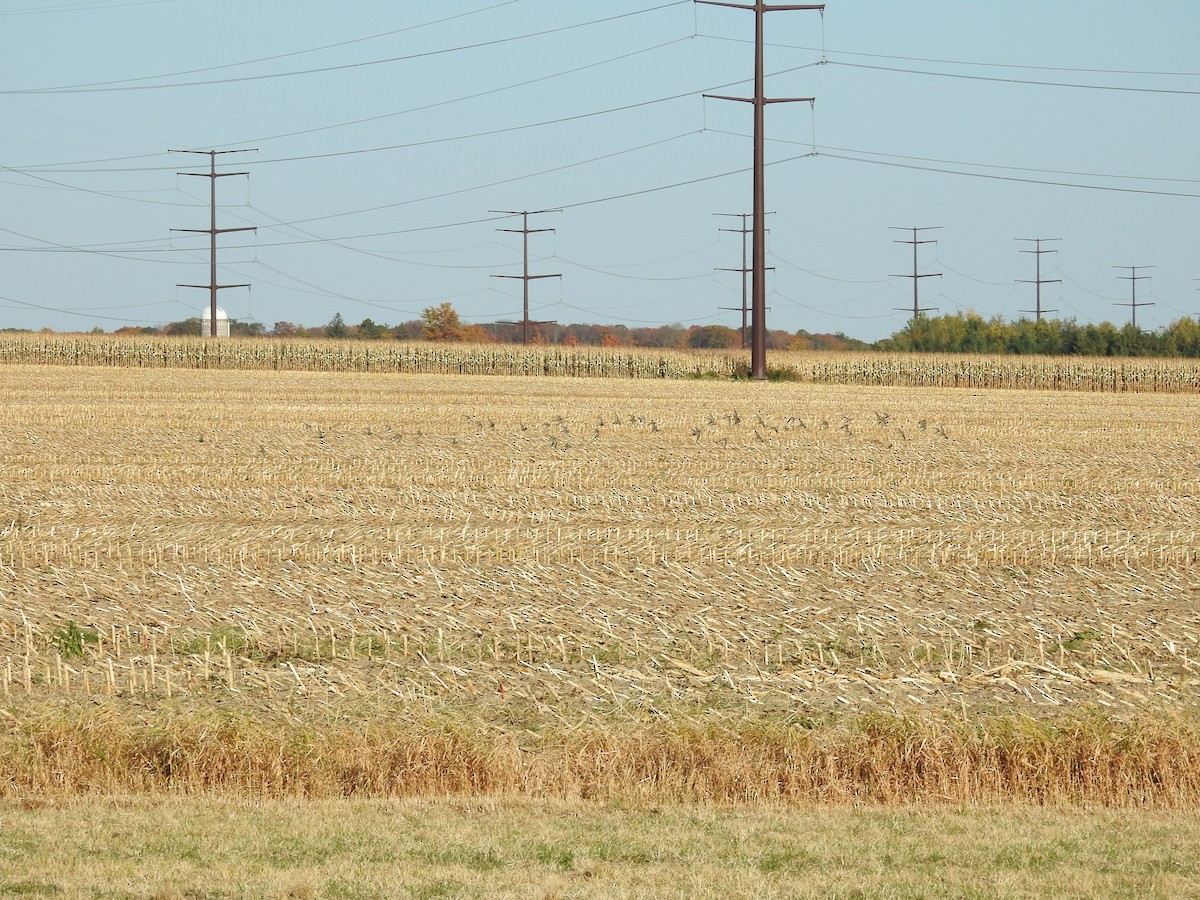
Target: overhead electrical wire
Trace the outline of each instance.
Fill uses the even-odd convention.
[[[51,87],[0,90],[0,96],[102,93],[168,89],[219,85],[318,74],[390,64],[473,50],[542,37],[630,18],[685,4],[691,4],[694,0],[674,0],[668,3],[649,8],[525,34],[393,57],[298,70],[186,82],[170,82],[151,84],[115,84],[111,82],[99,82]]]
[[[894,60],[909,62],[977,67],[1074,73],[1079,74],[1099,74],[1162,77],[1193,77],[1200,78],[1200,72],[1194,71],[1138,70],[1107,68],[1089,68],[1003,63],[897,56],[839,50],[827,50],[830,54]],[[795,48],[812,50],[814,48]]]
[[[154,205],[195,208],[198,204],[158,200],[128,196],[121,193],[111,193],[64,183],[30,172],[23,171],[0,164],[0,171],[8,172],[14,175],[40,182],[57,188],[132,202]]]
[[[176,260],[148,259],[106,249],[100,249],[64,244],[5,228],[0,227],[0,231],[9,234],[28,240],[36,241],[48,245],[44,248],[0,247],[0,252],[73,252],[131,261],[148,262],[163,264],[177,264]],[[141,253],[156,251],[150,250],[129,251]]]
[[[930,264],[945,269],[949,272],[957,276],[974,282],[980,284],[1001,287],[1012,287],[1014,283],[1010,281],[1002,282],[989,281],[961,272],[939,259],[938,261]],[[1009,265],[1007,265],[999,268],[1005,268]]]
[[[645,281],[691,281],[701,279],[711,279],[711,273],[706,272],[697,275],[675,276],[643,276],[614,272],[568,259],[556,254],[548,259],[554,259],[575,267],[603,275],[630,280]]]
[[[509,184],[657,146],[702,133],[702,128],[638,146],[571,163],[534,173],[509,178],[499,181],[355,211],[258,226],[263,229],[285,227],[295,229],[297,225],[387,209]],[[460,222],[356,234],[331,238],[315,236],[301,240],[258,243],[259,248],[321,243],[338,245],[346,241],[424,232],[503,220],[507,216],[489,216]],[[651,194],[749,172],[749,167],[736,169],[663,185],[565,204],[558,208],[565,210]],[[769,166],[783,164],[814,155],[807,153],[769,162]],[[252,207],[271,218],[270,214]]]
[[[690,131],[594,157],[518,176],[511,176],[500,180],[425,196],[408,200],[384,204],[364,209],[294,220],[283,224],[288,226],[332,219],[389,209],[511,184],[614,158],[676,141],[702,133],[702,128]],[[572,204],[560,207],[564,209],[586,204]],[[368,237],[378,235],[364,235]],[[598,201],[586,201],[592,203]]]
[[[682,99],[695,99],[701,94],[733,87],[746,81],[743,79],[736,81],[599,110],[506,128],[401,144],[329,153],[303,155],[274,159],[246,159],[240,164],[249,167],[326,158],[336,156],[398,150],[487,136],[571,122],[633,110]],[[179,165],[111,168],[67,168],[88,164],[85,161],[5,167],[16,173],[37,172],[56,174],[83,174],[175,171]],[[401,115],[487,95],[496,91],[489,91],[430,105],[392,113],[386,116]],[[663,48],[684,39],[677,39],[654,47],[638,50],[635,54]],[[635,55],[627,53],[626,57],[615,57],[580,68],[594,67]],[[810,67],[816,63],[782,69],[778,75]],[[561,74],[570,74],[580,69],[572,69],[546,78],[557,77]],[[504,90],[534,82],[527,82],[498,89]],[[101,159],[95,162],[110,161]],[[145,157],[128,157],[134,159]],[[713,133],[729,133],[717,131]]]
[[[645,101],[542,121],[484,131],[405,143],[314,154],[310,154],[251,161],[247,165],[263,165],[333,158],[431,146],[464,140],[502,135],[587,119],[640,108],[696,95],[689,93],[649,101]]]
[[[1158,183],[1200,184],[1200,179],[1190,178],[1136,175],[1039,168],[986,163],[889,153],[878,151],[829,146],[778,138],[768,138],[769,143],[809,147],[818,155],[832,155],[830,151],[856,154],[862,156],[876,156],[913,162],[922,162],[1019,172],[1130,181],[1142,181]],[[749,139],[749,135],[732,131],[708,128],[709,132]]]
[[[174,2],[181,2],[181,0],[122,0],[115,2],[105,0],[101,2],[68,3],[49,6],[9,10],[0,10],[0,17],[23,15],[30,15],[60,13],[95,12],[113,9],[160,4]]]
[[[1190,96],[1200,96],[1200,90],[1088,84],[1072,82],[1059,82],[957,73],[883,66],[861,63],[842,62],[831,60],[827,64],[859,69],[986,82],[1100,91]]]
[[[863,280],[840,278],[824,274],[821,272],[805,268],[782,257],[773,250],[768,249],[768,256],[773,259],[784,264],[788,268],[826,280],[849,284],[882,284],[887,282],[888,278]],[[841,270],[861,267],[861,265],[845,267]]]
[[[121,322],[125,324],[131,324],[131,320],[127,318],[99,315],[79,310],[68,309],[37,304],[2,295],[0,295],[0,300],[9,303],[28,308],[76,316],[89,319]],[[132,322],[145,325],[160,325],[165,320],[132,320]]]
[[[274,135],[246,139],[236,144],[260,144],[270,141],[333,130],[439,108],[457,103],[469,101],[567,76],[665,48],[692,39],[689,35],[627,53],[520,82],[509,84],[468,95],[437,101],[406,109],[364,118]],[[660,99],[642,104],[635,104],[625,108],[632,108],[664,101]],[[233,146],[227,142],[219,147]],[[675,99],[679,96],[693,96],[688,94],[665,99]],[[594,113],[588,115],[598,115],[604,113]]]
[[[865,321],[887,319],[900,315],[903,311],[896,311],[881,315],[861,316],[831,312],[828,308],[816,307],[801,303],[776,290],[771,290],[771,296],[777,297],[792,306],[835,318],[850,320],[860,320]],[[838,307],[844,307],[847,303],[839,303]],[[869,296],[880,291],[873,291]]]
[[[867,159],[818,150],[814,155],[825,158],[897,168],[1018,183],[1139,195],[1200,199],[1200,193],[1165,191],[1047,180],[979,172],[966,172],[938,167],[924,166],[879,159]]]
[[[764,46],[785,49],[790,49],[836,56],[849,56],[917,63],[1039,71],[1063,72],[1082,74],[1100,74],[1166,77],[1191,77],[1200,78],[1200,71],[1140,70],[1108,68],[1090,68],[990,62],[923,57],[912,57],[798,45],[776,42],[766,42]],[[747,39],[697,32],[698,37],[711,40],[750,44],[755,43]]]
[[[667,262],[671,262],[714,249],[721,245],[719,241],[710,241],[706,246],[696,247],[683,253],[663,258],[634,263],[618,263],[599,265],[601,269],[639,268],[651,265],[659,265]]]
[[[158,79],[170,78],[259,64],[297,56],[320,52],[375,40],[429,27],[487,12],[519,2],[521,0],[506,0],[493,5],[414,25],[324,45],[254,59],[146,76],[102,82],[95,82],[88,86],[114,85],[125,84]],[[143,2],[171,2],[171,0],[143,0]]]

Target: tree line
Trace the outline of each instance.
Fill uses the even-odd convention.
[[[1120,327],[1107,322],[1080,324],[1072,320],[1053,319],[1006,321],[998,317],[986,320],[974,312],[936,317],[917,317],[891,337],[874,343],[873,348],[883,351],[1044,355],[1112,356],[1117,357],[1142,356],[1200,358],[1200,324],[1194,319],[1185,317],[1164,328],[1154,331],[1143,331],[1130,324]]]
[[[421,318],[390,325],[367,318],[356,324],[348,323],[339,312],[327,324],[309,327],[286,321],[277,321],[270,330],[262,323],[230,320],[230,334],[235,337],[268,337],[368,340],[388,340],[490,343],[522,343],[521,323],[466,324],[449,302],[423,309]],[[625,325],[561,324],[549,322],[536,324],[531,340],[542,345],[717,349],[733,349],[741,346],[741,332],[721,325],[685,326],[675,324],[652,327],[631,328]],[[803,330],[793,333],[782,330],[769,330],[768,349],[820,350],[869,349],[870,344],[841,334],[812,334]],[[134,335],[201,336],[201,318],[193,317],[160,327],[130,326],[116,329],[113,333]]]
[[[1130,325],[1119,327],[1108,322],[1080,324],[1073,320],[1050,319],[1007,321],[999,317],[987,319],[973,312],[914,318],[892,336],[869,344],[841,333],[817,334],[806,331],[767,330],[767,350],[874,350],[892,352],[973,353],[1017,355],[1142,356],[1200,358],[1200,323],[1187,316],[1162,329],[1147,332]],[[295,337],[358,340],[387,340],[495,343],[521,343],[521,323],[465,324],[450,302],[426,308],[419,319],[389,325],[367,318],[356,324],[347,323],[339,312],[325,325],[309,327],[285,321],[276,322],[269,331],[263,323],[231,321],[231,335],[246,337]],[[633,328],[623,325],[537,323],[533,331],[533,342],[547,345],[668,348],[735,349],[743,345],[740,331],[721,325],[669,325]],[[115,334],[200,336],[201,319],[189,318],[160,328],[131,326],[116,329]]]

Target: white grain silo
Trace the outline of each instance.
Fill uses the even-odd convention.
[[[230,321],[225,311],[217,306],[216,337],[230,337]],[[211,336],[211,327],[210,308],[207,304],[201,311],[201,337],[207,337]]]

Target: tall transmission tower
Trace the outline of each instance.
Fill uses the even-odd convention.
[[[182,284],[176,286],[183,287],[207,289],[210,293],[209,337],[218,337],[217,308],[217,291],[231,288],[250,287],[250,284],[217,284],[217,234],[234,232],[257,231],[255,227],[216,228],[216,185],[218,177],[249,176],[249,172],[217,172],[215,166],[217,156],[234,153],[257,152],[256,149],[220,150],[173,150],[169,152],[205,155],[210,156],[210,171],[206,173],[180,172],[176,174],[187,176],[205,177],[210,179],[210,227],[206,229],[194,229],[176,228],[171,231],[195,233],[206,233],[210,235],[210,280],[208,285]]]
[[[919,306],[919,287],[920,279],[930,277],[942,277],[942,273],[919,273],[918,264],[918,247],[923,244],[933,244],[938,242],[931,240],[922,240],[918,238],[919,232],[931,230],[939,230],[942,226],[931,226],[927,227],[891,227],[892,230],[912,231],[912,240],[897,240],[893,243],[911,244],[913,248],[913,273],[909,275],[893,275],[892,277],[912,278],[913,282],[913,306],[911,311],[913,321],[920,317],[921,313],[938,309]],[[903,308],[897,308],[897,311],[908,311]]]
[[[534,211],[522,211],[490,210],[494,213],[522,217],[522,229],[496,229],[501,232],[515,233],[523,235],[523,275],[495,275],[491,277],[510,279],[520,279],[523,283],[523,319],[518,323],[505,323],[509,324],[520,324],[522,328],[522,344],[527,345],[531,344],[533,326],[544,324],[554,324],[550,321],[535,321],[530,319],[529,310],[529,284],[531,280],[550,278],[561,278],[562,274],[541,274],[533,275],[529,273],[529,235],[533,233],[553,232],[557,229],[549,228],[529,229],[529,216],[560,212],[560,209],[545,209]]]
[[[1152,276],[1137,274],[1139,269],[1156,268],[1153,266],[1114,266],[1113,268],[1131,270],[1131,276],[1116,276],[1121,280],[1128,280],[1131,284],[1131,301],[1127,303],[1117,303],[1113,305],[1124,306],[1131,308],[1131,323],[1136,329],[1137,325],[1137,310],[1141,307],[1156,305],[1150,302],[1139,302],[1137,298],[1137,282],[1143,280],[1149,280]]]
[[[1057,312],[1055,309],[1044,310],[1042,306],[1041,289],[1042,284],[1055,283],[1061,283],[1062,279],[1042,279],[1040,260],[1044,253],[1058,253],[1056,249],[1042,249],[1042,242],[1062,241],[1059,237],[1050,239],[1040,238],[1038,239],[1014,239],[1018,241],[1035,243],[1035,250],[1022,250],[1018,252],[1035,254],[1036,264],[1036,280],[1017,279],[1018,283],[1032,283],[1036,285],[1036,301],[1034,310],[1019,310],[1024,313],[1034,313],[1036,317],[1035,321],[1041,321],[1043,314]]]
[[[716,216],[741,218],[741,228],[722,228],[721,231],[742,234],[742,268],[717,267],[716,271],[740,272],[742,277],[742,302],[740,307],[719,307],[723,311],[740,311],[742,316],[741,331],[741,347],[744,351],[749,345],[748,338],[748,318],[750,311],[748,303],[747,276],[753,270],[747,266],[748,258],[747,236],[752,233],[752,229],[747,226],[747,221],[753,214],[741,213],[715,213]],[[774,266],[767,269],[772,271]]]
[[[765,98],[764,51],[765,13],[780,11],[824,11],[824,4],[768,4],[762,0],[747,4],[709,0],[693,0],[698,4],[734,8],[753,11],[756,19],[754,97],[750,98],[716,95],[704,95],[710,98],[752,103],[754,107],[753,146],[753,216],[754,222],[752,272],[752,322],[751,377],[756,380],[766,380],[766,294],[765,271],[765,106],[771,103],[798,102],[814,103],[816,98]]]

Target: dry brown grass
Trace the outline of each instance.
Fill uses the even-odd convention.
[[[215,794],[233,797],[287,798],[476,796],[648,803],[713,803],[1034,804],[1194,809],[1200,798],[1200,734],[1194,721],[1150,718],[1122,723],[1074,717],[1043,721],[1008,716],[978,717],[966,722],[934,718],[904,719],[880,715],[846,718],[810,727],[731,722],[578,725],[572,728],[530,717],[522,729],[468,707],[447,708],[425,715],[379,709],[344,710],[341,719],[253,718],[244,710],[185,711],[171,704],[150,711],[106,704],[24,711],[0,737],[1,797],[67,797],[90,794]]]
[[[0,751],[10,793],[203,789],[288,794],[474,792],[566,796],[923,801],[933,798],[1173,806],[1196,800],[1195,691],[1200,638],[1194,402],[1184,395],[1050,393],[703,382],[472,378],[0,366],[0,709]]]

